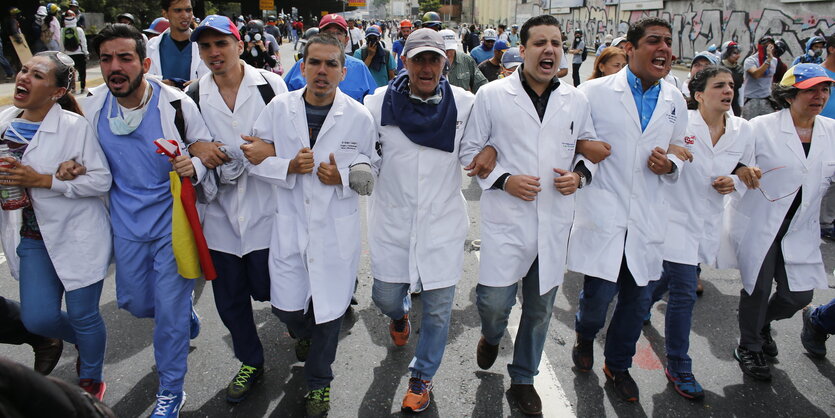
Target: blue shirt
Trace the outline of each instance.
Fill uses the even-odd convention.
[[[835,119],[835,84],[830,89],[830,97],[826,105],[820,115],[830,118]],[[835,79],[835,72],[831,71],[828,69],[824,68],[829,77]]]
[[[192,49],[193,42],[189,42],[186,47],[180,50],[171,38],[168,33],[161,35],[162,39],[160,43],[160,63],[163,79],[168,80],[179,79],[187,81],[191,79],[190,73],[191,69]]]
[[[172,209],[169,173],[172,169],[167,157],[156,153],[155,139],[164,137],[158,105],[160,91],[160,87],[156,86],[141,123],[130,135],[117,135],[112,133],[109,126],[108,116],[116,114],[119,110],[113,96],[109,93],[99,117],[97,128],[100,144],[108,161],[113,179],[113,183],[110,191],[110,205],[111,223],[114,235],[127,240],[145,242],[161,238],[171,234]]]
[[[470,52],[471,57],[475,60],[477,64],[479,64],[484,61],[494,56],[494,53],[492,48],[489,50],[485,50],[483,43],[475,48],[473,48]]]
[[[341,91],[361,103],[365,95],[373,93],[377,86],[376,82],[368,69],[364,63],[358,59],[352,56],[346,55],[345,67],[347,68],[347,73],[344,80],[338,86]],[[302,60],[298,60],[293,66],[283,77],[289,91],[294,91],[302,88],[306,86],[306,81],[301,72],[300,67]]]
[[[401,57],[405,41],[404,39],[399,39],[393,42],[392,52],[396,60],[396,68],[395,73],[399,73],[404,67],[403,61]]]
[[[627,65],[627,79],[634,99],[641,124],[642,132],[646,129],[656,107],[657,102],[661,89],[661,85],[660,81],[656,81],[650,88],[644,91],[641,80],[637,78]]]

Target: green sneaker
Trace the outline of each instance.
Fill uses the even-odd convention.
[[[312,418],[327,417],[329,410],[329,402],[330,386],[311,391],[305,396],[306,416]]]
[[[297,360],[301,362],[305,362],[309,353],[310,348],[311,344],[311,339],[304,339],[300,338],[296,340],[295,347],[295,353]]]
[[[240,369],[227,387],[226,396],[226,400],[231,403],[236,404],[241,402],[245,399],[252,388],[257,382],[263,374],[263,367],[254,367],[242,364]]]

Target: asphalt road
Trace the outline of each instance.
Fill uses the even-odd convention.
[[[660,301],[653,309],[652,321],[639,341],[632,374],[642,391],[639,404],[627,404],[618,400],[601,372],[604,335],[599,336],[595,347],[596,361],[593,373],[573,373],[570,352],[574,339],[573,320],[582,279],[579,274],[567,273],[564,286],[559,290],[537,384],[547,402],[546,416],[641,416],[664,417],[713,416],[826,417],[835,415],[835,367],[829,359],[815,360],[806,355],[799,342],[800,316],[774,323],[775,339],[780,349],[779,361],[773,364],[774,381],[765,384],[743,376],[731,354],[738,337],[736,313],[740,283],[737,271],[704,270],[705,294],[696,304],[690,350],[696,374],[707,394],[702,402],[690,402],[677,395],[664,377],[663,314],[666,304]],[[295,361],[293,342],[266,302],[254,304],[254,315],[266,352],[266,373],[261,383],[244,403],[233,407],[225,402],[225,388],[240,365],[232,355],[231,341],[215,310],[211,285],[199,281],[194,302],[204,324],[200,336],[193,340],[185,389],[188,395],[182,417],[303,417],[305,389],[302,364]],[[475,362],[475,346],[480,334],[475,298],[478,258],[471,241],[479,238],[479,188],[466,176],[462,184],[471,220],[469,235],[461,250],[466,252],[463,276],[458,286],[445,358],[435,380],[432,406],[421,415],[429,417],[502,417],[523,415],[508,403],[506,395],[510,382],[505,366],[512,358],[512,339],[506,335],[496,364],[488,371],[479,370]],[[363,254],[359,271],[358,303],[344,319],[331,394],[331,417],[376,417],[400,416],[399,406],[409,377],[407,368],[413,354],[416,338],[404,347],[393,347],[388,336],[388,321],[371,302],[371,281],[367,247],[363,237]],[[152,410],[157,383],[151,340],[152,320],[135,318],[116,306],[112,271],[106,279],[100,305],[109,332],[104,374],[109,388],[104,400],[122,417],[147,416]],[[53,375],[72,382],[75,378],[75,349],[68,345]],[[32,355],[29,346],[2,346],[0,355],[31,365]],[[6,268],[0,267],[0,295],[18,300],[18,287]],[[821,242],[827,271],[835,268],[835,243]],[[419,335],[420,299],[417,295],[413,312],[413,337]],[[835,297],[835,289],[816,291],[814,303],[824,303]],[[284,48],[285,69],[289,69],[289,51]],[[587,60],[584,72],[591,66]]]

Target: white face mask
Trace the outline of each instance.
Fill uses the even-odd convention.
[[[135,131],[141,123],[146,109],[131,111],[126,114],[122,111],[115,97],[111,97],[111,110],[108,115],[108,122],[112,133],[121,136],[128,135]],[[146,91],[141,103],[140,107],[145,106],[150,99],[151,89],[150,83],[146,87]],[[117,114],[112,116],[114,106]]]

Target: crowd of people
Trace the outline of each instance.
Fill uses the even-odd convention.
[[[835,37],[809,39],[806,53],[791,67],[779,64],[778,41],[765,35],[742,64],[740,46],[732,42],[695,56],[685,83],[672,76],[671,23],[651,16],[632,23],[624,36],[603,39],[589,80],[579,81],[579,67],[588,51],[581,30],[569,41],[553,16],[543,14],[518,25],[483,30],[479,44],[466,43],[479,32],[472,26],[446,30],[437,12],[426,13],[421,20],[365,24],[331,13],[317,20],[315,29],[266,23],[209,14],[196,25],[190,0],[161,0],[162,15],[142,33],[129,13],[101,29],[91,42],[105,82],[77,102],[72,93],[88,52],[79,14],[60,14],[79,39],[75,49],[60,37],[22,64],[16,76],[12,107],[0,113],[0,222],[3,250],[20,287],[20,303],[0,297],[0,342],[33,346],[36,371],[49,375],[67,341],[77,348],[78,387],[100,402],[106,393],[104,362],[107,333],[98,305],[110,262],[114,262],[117,305],[135,316],[154,319],[153,342],[159,384],[153,416],[177,416],[184,405],[189,341],[200,334],[201,322],[193,306],[194,278],[210,279],[219,316],[229,332],[240,368],[226,388],[227,402],[243,402],[263,376],[266,358],[252,315],[252,300],[267,301],[295,340],[295,355],[304,365],[306,415],[327,416],[341,321],[354,296],[361,251],[360,196],[370,196],[367,217],[373,303],[390,319],[389,334],[396,347],[417,339],[402,410],[420,413],[429,407],[434,375],[441,366],[470,223],[460,186],[465,172],[481,187],[481,257],[476,291],[482,338],[474,345],[478,367],[488,370],[495,363],[517,294],[522,291],[521,319],[509,366],[510,397],[525,414],[542,414],[542,403],[534,385],[557,293],[567,269],[584,275],[571,358],[578,373],[593,370],[595,338],[605,326],[609,307],[618,295],[606,333],[603,372],[622,401],[638,402],[640,389],[629,373],[639,336],[653,304],[669,294],[665,320],[666,378],[685,399],[705,397],[687,350],[701,265],[740,270],[739,344],[732,354],[745,375],[770,380],[769,358],[779,355],[770,324],[802,312],[801,344],[812,356],[825,357],[827,336],[835,331],[835,300],[821,307],[810,306],[814,289],[828,287],[818,236],[833,233],[829,186],[835,173],[835,101],[829,100],[835,76]],[[274,45],[298,36],[301,57],[284,75]],[[572,54],[573,87],[560,80],[568,71],[566,53]],[[423,308],[420,318],[409,317],[415,292]],[[420,322],[420,335],[411,335],[415,319]]]

